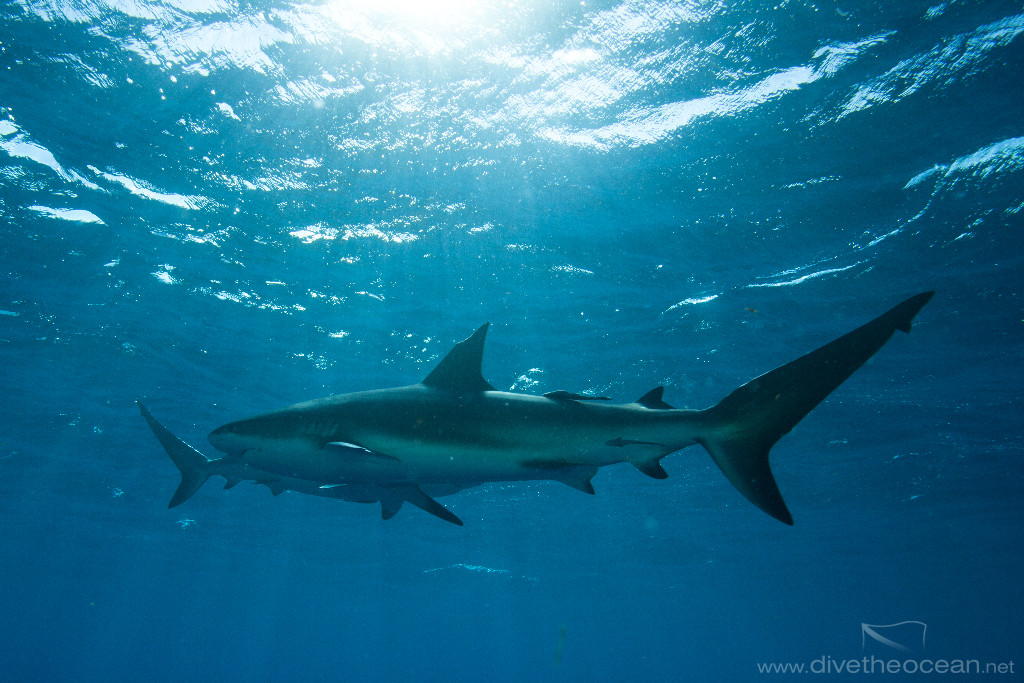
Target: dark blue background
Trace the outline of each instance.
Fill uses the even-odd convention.
[[[1020,433],[1024,174],[1024,13],[1013,2],[623,2],[366,4],[19,0],[0,9],[0,679],[9,680],[762,680],[756,664],[864,657],[860,624],[927,623],[927,657],[1020,660],[1023,444]],[[492,321],[483,373],[498,389],[594,391],[626,402],[663,383],[670,404],[704,408],[742,383],[859,325],[912,293],[937,289],[910,336],[900,335],[775,447],[772,466],[797,524],[786,528],[748,504],[698,447],[664,459],[671,478],[657,482],[624,465],[600,472],[591,498],[556,483],[494,483],[441,501],[467,522],[459,529],[411,508],[384,523],[377,507],[209,483],[182,508],[165,508],[179,477],[134,407],[141,398],[170,429],[212,455],[204,434],[227,421],[321,395],[418,382],[457,339]]]

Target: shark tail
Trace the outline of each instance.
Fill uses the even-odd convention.
[[[769,465],[769,451],[774,444],[883,346],[897,330],[909,333],[913,319],[935,292],[925,292],[910,298],[868,323],[824,346],[743,385],[704,413],[709,425],[707,432],[697,439],[707,450],[728,479],[744,496],[769,515],[789,525],[794,523],[780,492]]]
[[[210,461],[201,453],[174,435],[155,419],[145,406],[140,401],[138,404],[142,415],[146,420],[155,435],[181,473],[182,480],[170,501],[168,507],[173,508],[183,503],[199,490],[211,475],[209,465]]]

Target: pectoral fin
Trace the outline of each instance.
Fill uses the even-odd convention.
[[[435,516],[462,527],[464,523],[455,515],[425,493],[416,484],[403,484],[384,487],[395,494],[401,499]],[[382,500],[382,516],[388,519],[387,514],[391,508],[384,505],[386,501]],[[398,506],[394,506],[392,515],[398,510]]]

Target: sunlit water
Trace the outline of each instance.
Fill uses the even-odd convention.
[[[910,656],[863,635],[861,624],[927,623],[926,657],[1021,660],[1022,442],[1020,434],[1024,177],[1024,14],[1018,2],[473,2],[467,0],[294,3],[16,0],[0,8],[0,391],[0,678],[14,680],[764,680],[757,663]],[[410,507],[385,523],[377,507],[210,483],[181,508],[165,508],[179,477],[136,411],[140,397],[176,433],[213,455],[204,434],[227,421],[327,394],[411,383],[423,378],[454,342],[491,321],[483,374],[500,390],[590,392],[629,402],[662,383],[673,406],[707,407],[740,384],[863,323],[908,295],[937,289],[909,336],[901,335],[775,447],[772,465],[797,524],[786,528],[743,500],[698,446],[664,459],[670,479],[657,482],[624,465],[599,473],[592,498],[557,483],[492,484],[442,499],[467,525],[458,529]]]

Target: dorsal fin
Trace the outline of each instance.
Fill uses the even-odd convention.
[[[664,390],[664,386],[660,386],[653,389],[637,400],[637,403],[649,409],[674,409],[671,405],[667,404],[662,398]]]
[[[421,383],[436,389],[455,392],[472,392],[491,391],[495,389],[482,376],[481,368],[484,343],[489,323],[485,323],[468,338],[456,344],[453,348]]]

